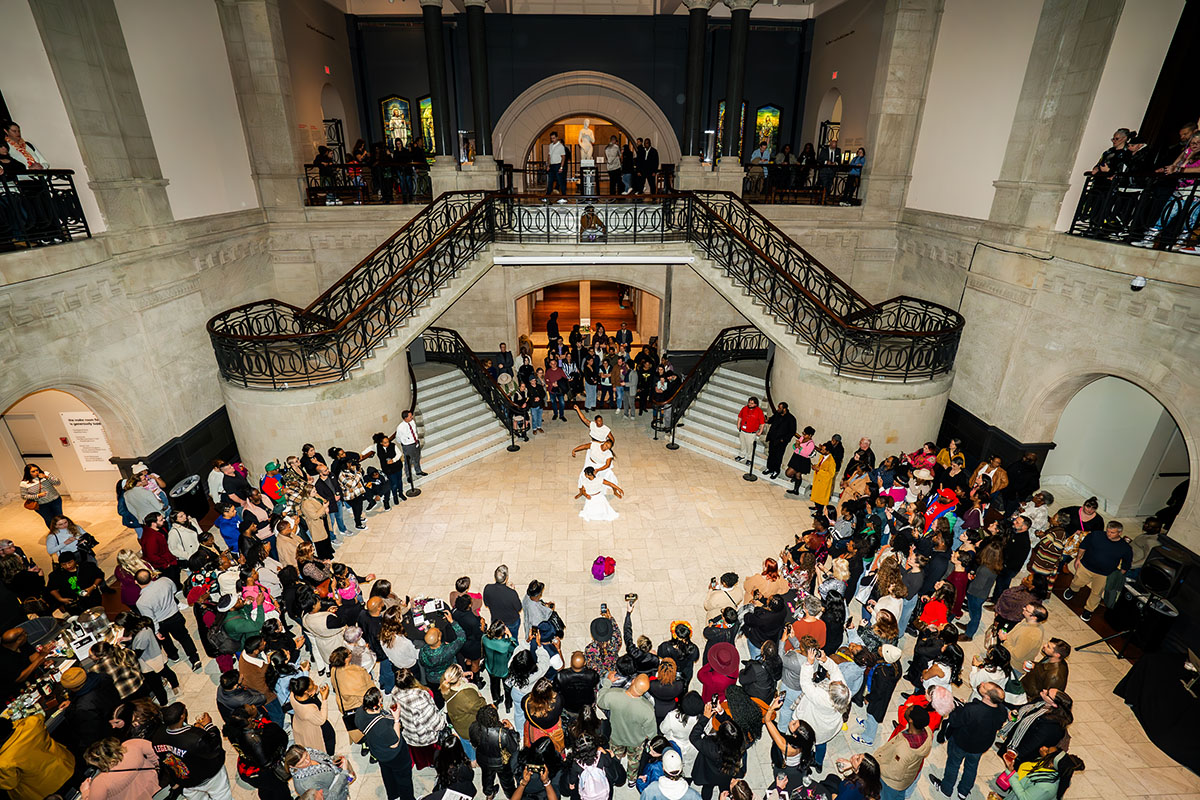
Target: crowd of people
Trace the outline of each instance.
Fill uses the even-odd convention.
[[[566,421],[566,408],[578,402],[588,412],[602,407],[615,409],[620,417],[631,418],[650,412],[654,421],[665,420],[669,410],[662,405],[673,396],[683,381],[669,358],[660,356],[655,343],[646,343],[635,351],[632,332],[623,321],[611,336],[599,321],[585,336],[579,324],[574,324],[564,340],[559,328],[558,312],[551,312],[547,324],[548,345],[539,365],[535,365],[532,345],[524,341],[515,356],[503,342],[497,355],[483,360],[484,368],[512,402],[518,435],[528,440],[529,436],[545,432],[543,422],[545,409],[552,412],[551,420]]]
[[[376,142],[368,149],[365,139],[358,139],[351,150],[345,157],[345,167],[339,170],[337,160],[331,148],[321,144],[311,166],[316,168],[320,186],[331,189],[342,185],[360,187],[374,200],[383,203],[394,203],[398,197],[400,202],[411,203],[416,195],[428,195],[430,191],[428,172],[428,156],[418,136],[405,144],[399,141],[384,143]],[[331,191],[325,194],[327,204],[340,204],[337,194]]]
[[[738,420],[766,429],[776,473],[789,443],[796,492],[811,473],[812,522],[743,579],[733,570],[711,578],[696,625],[678,618],[657,642],[633,629],[637,595],[627,595],[620,623],[605,606],[584,634],[568,632],[548,586],[534,577],[518,591],[508,565],[500,565],[480,592],[472,576],[461,576],[443,597],[412,597],[385,578],[359,572],[337,559],[330,542],[343,503],[359,518],[364,499],[401,502],[402,481],[383,480],[380,499],[366,491],[360,462],[370,456],[333,447],[328,462],[308,443],[281,465],[268,464],[255,487],[237,465],[217,463],[209,482],[222,510],[211,530],[179,511],[161,511],[162,481],[141,464],[123,485],[122,515],[148,510],[137,530],[141,552],[122,551],[112,588],[99,572],[88,534],[60,513],[48,519],[47,549],[57,563],[44,592],[34,562],[9,541],[0,542],[0,570],[7,598],[35,616],[49,603],[71,613],[98,606],[102,590],[118,591],[129,609],[114,620],[118,634],[92,646],[88,661],[61,675],[71,703],[51,736],[40,716],[0,722],[0,785],[18,800],[36,800],[84,783],[85,794],[147,800],[162,786],[177,786],[188,800],[231,797],[224,750],[236,753],[236,774],[265,800],[304,797],[344,798],[359,769],[378,770],[389,800],[414,800],[414,773],[430,770],[433,800],[462,796],[607,800],[625,783],[646,799],[888,800],[909,796],[922,773],[942,796],[968,797],[984,754],[994,749],[1005,764],[993,783],[999,792],[1023,800],[1061,797],[1084,763],[1068,750],[1073,705],[1068,691],[1070,645],[1047,632],[1049,591],[1062,570],[1072,574],[1066,597],[1088,591],[1085,619],[1134,563],[1120,524],[1101,517],[1096,499],[1055,511],[1030,454],[1009,465],[990,457],[969,473],[959,440],[877,459],[867,438],[846,456],[838,436],[818,444],[811,426],[797,435],[784,406],[765,420],[755,401]],[[3,634],[0,684],[12,690],[33,676],[46,655],[15,625]],[[218,679],[211,702],[181,703],[174,665],[186,657],[195,671],[215,660]],[[407,462],[420,475],[419,454],[395,446],[399,433],[375,436],[375,457],[396,476]],[[769,754],[774,776],[766,787],[746,781],[748,754],[756,747]],[[828,764],[826,748],[845,729],[862,751]],[[933,747],[945,745],[945,768],[924,769]],[[982,633],[982,646],[968,664],[962,646]],[[52,475],[30,474],[34,499]],[[341,726],[357,759],[338,747]],[[832,506],[829,491],[839,474],[840,499]]]
[[[761,141],[750,157],[744,189],[748,194],[763,195],[769,201],[800,192],[811,192],[822,203],[835,202],[845,207],[855,202],[866,160],[866,149],[859,146],[852,157],[844,159],[836,137],[817,148],[810,142],[805,144],[800,153],[794,153],[791,144],[784,144],[777,153],[772,153],[767,141]],[[840,172],[844,178],[840,193],[835,190],[835,182]]]

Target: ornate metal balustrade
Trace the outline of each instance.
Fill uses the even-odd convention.
[[[885,380],[927,380],[951,370],[964,320],[953,310],[918,299],[899,296],[879,305],[871,304],[735,195],[724,193],[688,193],[636,198],[573,198],[562,204],[539,196],[477,193],[446,193],[372,253],[305,310],[273,299],[241,306],[212,318],[208,327],[223,377],[244,387],[281,388],[341,381],[396,329],[402,325],[486,245],[495,241],[529,243],[579,242],[649,244],[685,240],[694,244],[761,303],[780,324],[809,344],[836,373]]]
[[[964,321],[961,315],[951,309],[928,301],[900,296],[874,306],[741,199],[729,193],[695,192],[688,238],[763,305],[776,321],[804,340],[838,374],[904,382],[928,380],[952,369]]]
[[[510,433],[514,433],[513,418],[516,407],[496,382],[487,372],[482,362],[455,330],[436,327],[429,327],[421,334],[426,360],[454,365],[463,372],[471,384],[500,421]]]
[[[626,197],[571,197],[564,203],[545,197],[533,195],[504,195],[493,198],[497,241],[525,243],[556,243],[560,242],[645,244],[684,241],[687,236],[685,215],[688,197],[677,195]]]
[[[241,306],[213,317],[207,324],[219,367],[224,378],[245,387],[282,389],[323,384],[344,379],[380,343],[433,296],[435,292],[492,239],[489,211],[482,192],[446,193],[372,252],[305,310],[272,298]]]
[[[73,179],[74,171],[65,169],[32,170],[16,179],[0,178],[0,252],[14,250],[20,247],[30,247],[60,243],[92,236],[80,202]]]
[[[1195,247],[1200,241],[1200,184],[1184,173],[1170,174],[1106,174],[1087,176],[1071,225],[1067,231],[1071,234],[1158,249],[1196,253]]]
[[[656,424],[659,430],[670,430],[673,444],[675,429],[683,415],[697,397],[717,368],[723,364],[736,361],[766,359],[770,342],[766,336],[754,327],[747,325],[726,328],[719,332],[710,345],[670,398],[654,403],[662,412],[662,421]],[[770,401],[768,388],[767,410],[774,406]]]

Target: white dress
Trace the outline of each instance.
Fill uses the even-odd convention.
[[[602,469],[610,459],[616,460],[612,455],[611,450],[607,451],[603,450],[600,442],[593,441],[590,446],[578,479],[577,486],[582,486],[586,476],[584,471],[589,467],[593,467],[597,479],[606,480],[615,485],[621,485],[611,465],[606,469]]]
[[[588,495],[579,516],[586,521],[614,521],[620,516],[612,507],[607,498],[608,488],[604,484],[604,480],[598,476],[589,479],[585,475],[581,480],[579,485]]]

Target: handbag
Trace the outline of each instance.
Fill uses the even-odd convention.
[[[877,573],[873,573],[869,582],[861,585],[854,595],[854,599],[864,606],[870,599],[877,581]]]
[[[331,678],[335,691],[335,695],[339,709],[342,715],[343,723],[351,742],[355,744],[360,743],[364,736],[363,732],[359,730],[355,721],[355,716],[357,709],[352,709],[348,711],[342,706],[342,697],[340,692],[339,683],[336,672],[330,669]]]
[[[28,510],[37,510],[38,506],[37,500],[32,498],[24,501],[24,508]]]
[[[565,624],[561,617],[556,610],[552,610],[547,620],[555,629],[556,637],[562,638],[565,632]]]

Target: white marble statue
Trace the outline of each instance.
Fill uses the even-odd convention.
[[[581,161],[593,159],[593,148],[595,140],[595,136],[590,127],[590,119],[585,119],[578,136],[578,142],[580,157]]]

